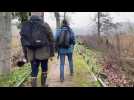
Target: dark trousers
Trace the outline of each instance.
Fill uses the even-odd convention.
[[[32,71],[31,76],[33,77],[37,77],[39,69],[40,63],[41,65],[42,73],[49,71],[48,70],[48,59],[44,60],[35,60],[31,61],[31,67]]]

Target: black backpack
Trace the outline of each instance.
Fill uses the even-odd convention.
[[[21,41],[23,46],[28,48],[31,49],[35,50],[36,49],[41,48],[45,46],[48,46],[49,42],[48,43],[48,38],[45,25],[43,22],[37,21],[27,21],[29,22],[25,22],[22,26],[22,28],[20,34],[21,32]]]
[[[69,48],[71,44],[70,41],[71,43],[71,34],[69,30],[69,28],[65,30],[63,30],[61,31],[57,40],[58,47],[67,48]]]

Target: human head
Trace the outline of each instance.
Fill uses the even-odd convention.
[[[42,12],[31,12],[31,16],[37,16],[41,17],[42,16]]]
[[[45,13],[41,12],[31,12],[31,16],[35,16],[40,18],[44,20],[44,19],[43,16],[44,18],[43,14]],[[31,18],[31,17],[30,16],[30,18]]]
[[[63,27],[64,26],[68,26],[69,24],[65,18],[62,22]]]

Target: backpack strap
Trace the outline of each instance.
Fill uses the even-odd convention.
[[[32,39],[33,30],[32,30],[34,22],[30,20],[29,23],[30,23],[31,33],[30,34]],[[36,50],[32,48],[31,50],[33,51],[33,60],[37,59],[36,58],[35,56]]]

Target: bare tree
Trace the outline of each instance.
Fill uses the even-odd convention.
[[[64,12],[64,19],[66,19],[66,14],[68,13]]]
[[[1,22],[0,27],[0,74],[9,74],[11,67],[11,59],[10,61],[11,54],[10,49],[11,51],[11,44],[10,46],[11,40],[11,12],[0,12],[0,24]]]
[[[54,13],[56,20],[56,28],[59,28],[60,26],[60,13],[58,12],[54,12]]]
[[[20,27],[23,22],[28,20],[29,16],[31,16],[31,12],[12,12],[12,18],[14,19],[15,18],[19,18],[17,19],[21,22],[20,23],[18,26],[19,29]]]
[[[100,42],[100,27],[101,29],[100,18],[101,12],[98,12],[98,45]]]
[[[44,12],[41,12],[41,16],[44,21]]]
[[[109,36],[110,32],[113,28],[116,28],[116,23],[115,25],[112,21],[112,17],[107,13],[101,12],[97,12],[96,16],[95,14],[95,20],[94,18],[97,28],[98,32],[97,30],[98,38],[98,44],[102,43],[101,42],[101,36],[104,35]]]
[[[69,21],[70,23],[71,21],[71,15],[75,13],[76,12],[64,12],[64,14],[63,18]]]
[[[97,43],[100,44],[101,36],[101,25],[102,23],[101,22],[102,12],[97,12],[97,14],[95,16],[94,20],[96,24],[97,30],[97,34],[98,40],[97,38]]]

